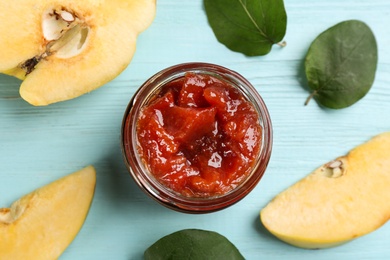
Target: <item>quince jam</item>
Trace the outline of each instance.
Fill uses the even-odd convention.
[[[219,78],[205,74],[200,74],[191,72],[180,78],[166,84],[162,89],[147,105],[142,108],[137,124],[138,151],[145,165],[158,181],[172,190],[187,197],[213,197],[222,195],[232,190],[244,180],[250,172],[261,147],[262,137],[262,129],[259,123],[259,115],[253,106],[235,87]]]

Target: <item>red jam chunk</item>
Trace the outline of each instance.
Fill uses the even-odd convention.
[[[184,77],[167,84],[162,90],[149,104],[143,108],[137,124],[137,136],[139,144],[139,154],[150,171],[161,183],[176,192],[188,197],[211,197],[223,195],[233,189],[242,182],[249,173],[255,162],[256,157],[260,150],[262,129],[259,123],[258,115],[252,104],[245,99],[239,91],[226,82],[205,74],[187,73]]]

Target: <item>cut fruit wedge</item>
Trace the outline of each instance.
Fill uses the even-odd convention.
[[[98,88],[113,79],[123,71],[131,61],[135,51],[137,35],[151,24],[155,16],[156,0],[109,0],[95,1],[91,0],[81,1],[71,0],[67,1],[49,0],[41,1],[21,0],[16,4],[10,0],[2,0],[0,4],[0,35],[5,36],[0,38],[0,72],[13,76],[23,80],[20,90],[21,97],[33,105],[45,105],[74,98]]]
[[[91,166],[88,167],[69,175],[36,190],[13,203],[10,208],[4,208],[0,209],[0,259],[24,260],[27,259],[57,259],[73,240],[81,228],[87,216],[94,194],[96,179],[96,174],[95,169]]]
[[[294,246],[305,248],[324,248],[339,245],[369,233],[379,228],[389,220],[390,214],[390,131],[379,135],[352,150],[348,154],[323,165],[307,176],[275,197],[260,213],[261,221],[270,232],[280,239]]]

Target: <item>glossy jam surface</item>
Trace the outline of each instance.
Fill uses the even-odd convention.
[[[148,105],[143,107],[137,123],[138,152],[149,170],[159,182],[176,192],[188,197],[213,197],[222,195],[230,191],[240,184],[251,171],[261,147],[261,128],[258,114],[251,103],[247,101],[239,91],[228,83],[215,77],[204,74],[196,74],[191,72],[180,78],[165,85],[158,95],[152,98]]]

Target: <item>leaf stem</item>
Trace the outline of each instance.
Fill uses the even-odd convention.
[[[286,47],[287,43],[286,41],[283,41],[276,44],[281,47]]]
[[[313,97],[317,94],[317,91],[313,91],[310,95],[306,100],[304,104],[305,106],[308,105],[308,104]]]

